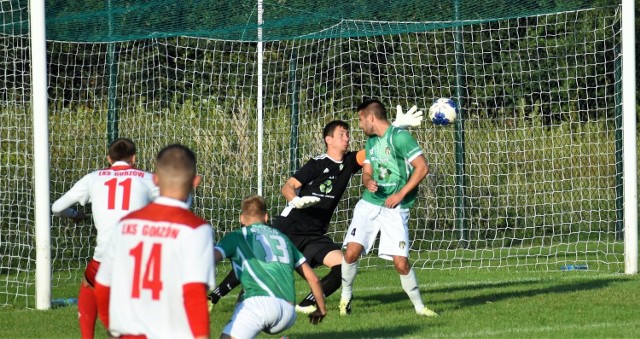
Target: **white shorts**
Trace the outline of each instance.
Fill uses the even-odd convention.
[[[276,334],[285,330],[294,325],[297,316],[293,305],[279,298],[264,296],[259,296],[255,297],[251,297],[236,305],[236,307],[230,321],[221,332],[236,338],[253,338],[263,331],[270,334]]]
[[[408,257],[410,245],[409,240],[408,227],[409,209],[397,207],[393,209],[382,206],[378,206],[362,200],[355,205],[353,218],[343,241],[343,249],[350,242],[360,243],[364,248],[362,254],[368,254],[374,245],[378,232],[380,232],[380,240],[378,252],[378,257],[388,260],[393,260],[392,256],[401,256]]]

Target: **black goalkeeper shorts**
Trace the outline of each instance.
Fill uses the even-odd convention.
[[[304,256],[311,267],[316,267],[322,265],[324,259],[329,252],[336,250],[341,250],[341,246],[337,244],[329,237],[322,235],[302,235],[290,234],[292,235],[287,235],[291,241]]]

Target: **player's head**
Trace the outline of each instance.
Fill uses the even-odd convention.
[[[241,206],[240,223],[244,226],[248,226],[255,223],[266,223],[268,219],[266,204],[264,198],[259,195],[251,195],[242,199]]]
[[[179,144],[172,144],[163,148],[158,154],[156,158],[156,171],[154,174],[154,181],[160,189],[160,194],[181,200],[185,200],[193,188],[195,188],[200,181],[200,177],[196,173],[196,156],[190,149],[183,145]]]
[[[366,135],[374,135],[374,124],[379,121],[387,123],[387,114],[385,106],[377,99],[365,99],[357,108],[359,119],[359,125],[360,127]]]
[[[131,164],[135,163],[136,147],[133,141],[129,139],[125,138],[117,138],[109,145],[107,158],[110,164],[117,161],[123,161]]]
[[[350,131],[349,124],[343,121],[339,120],[335,120],[330,122],[326,125],[323,130],[323,138],[325,145],[328,150],[334,150],[342,152],[346,152],[348,149],[350,137]]]

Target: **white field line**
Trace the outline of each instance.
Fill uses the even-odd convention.
[[[551,326],[521,327],[515,328],[506,328],[502,330],[475,331],[471,332],[458,332],[434,333],[428,337],[439,338],[444,338],[453,337],[457,338],[466,337],[492,337],[500,335],[506,335],[513,334],[517,335],[528,334],[532,334],[543,335],[549,332],[556,332],[560,330],[584,330],[600,328],[620,328],[637,326],[639,322],[601,322],[603,323],[580,324],[570,324]]]

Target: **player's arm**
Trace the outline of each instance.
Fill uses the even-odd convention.
[[[204,283],[188,283],[183,286],[183,296],[185,312],[186,313],[191,331],[195,338],[209,338],[209,317],[207,301],[207,294],[208,286]]]
[[[183,304],[191,332],[194,338],[208,338],[210,333],[208,305],[207,304],[207,290],[215,285],[215,266],[214,259],[211,255],[215,251],[213,245],[213,232],[212,227],[208,224],[203,224],[196,228],[182,244],[181,252],[185,260],[177,274],[183,278],[182,290]]]
[[[421,181],[425,178],[428,173],[428,166],[426,160],[422,154],[420,154],[413,159],[410,163],[413,168],[413,172],[408,179],[407,183],[396,193],[388,197],[385,201],[385,206],[389,208],[394,208],[403,200],[406,195],[417,187]]]
[[[366,188],[371,192],[376,192],[378,188],[377,182],[373,179],[373,168],[370,163],[364,163],[362,173],[362,182],[365,187]]]
[[[220,249],[216,247],[214,250],[214,259],[215,265],[224,259],[224,256]]]
[[[314,324],[320,323],[326,315],[327,313],[324,296],[320,282],[317,276],[311,267],[308,263],[304,262],[295,269],[307,282],[311,289],[313,295],[314,295],[318,309],[309,315],[310,322]]]
[[[55,216],[73,219],[75,223],[87,218],[86,214],[71,207],[75,204],[79,203],[83,205],[88,201],[88,177],[86,176],[79,181],[67,192],[53,203],[52,208],[52,212]]]
[[[302,183],[295,178],[291,176],[287,181],[282,187],[281,192],[287,201],[289,205],[295,208],[300,209],[309,207],[314,205],[320,202],[320,198],[313,196],[305,196],[301,197],[297,195],[297,191],[302,187]]]
[[[297,198],[297,191],[302,187],[302,183],[299,182],[296,178],[292,177],[290,177],[285,183],[282,187],[281,190],[282,195],[284,196],[287,202],[288,202],[292,201],[296,196]]]

